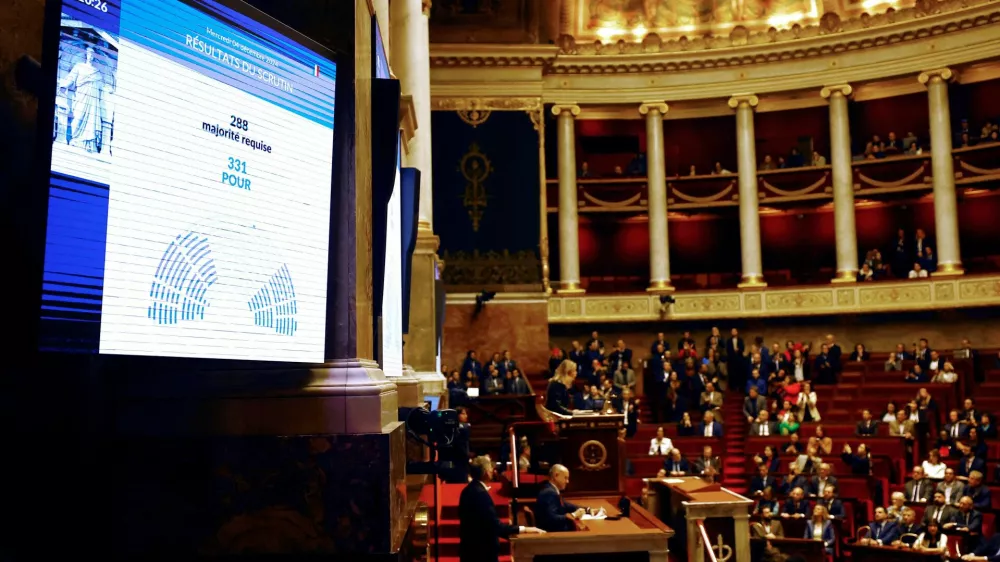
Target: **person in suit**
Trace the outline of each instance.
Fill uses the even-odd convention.
[[[968,535],[968,539],[973,547],[978,546],[982,531],[982,514],[974,508],[972,498],[964,495],[959,502],[959,508],[953,515],[951,520],[944,525],[944,529],[956,531],[964,535]]]
[[[767,539],[782,538],[785,536],[783,526],[780,520],[774,519],[772,510],[768,507],[762,507],[760,514],[761,516],[760,521],[754,522],[751,526],[752,538],[763,538]]]
[[[980,511],[988,511],[991,507],[991,493],[989,488],[983,484],[984,475],[978,471],[972,471],[968,477],[968,483],[962,494],[971,498],[973,502],[973,506]]]
[[[691,466],[688,460],[683,457],[679,449],[673,449],[663,463],[663,467],[660,471],[659,477],[671,476],[669,477],[688,476],[691,472]]]
[[[956,475],[957,479],[963,481],[967,481],[970,475],[974,472],[984,473],[986,469],[985,461],[981,458],[977,457],[970,452],[961,458],[957,466]]]
[[[712,383],[710,382],[706,384],[704,392],[701,393],[701,409],[704,411],[717,411],[721,409],[723,405],[723,393],[717,391]]]
[[[511,354],[509,350],[503,350],[501,360],[499,364],[499,369],[501,374],[505,375],[517,369],[517,363],[511,358]]]
[[[908,547],[912,547],[916,540],[923,531],[923,527],[916,521],[916,512],[912,509],[908,507],[903,509],[901,521],[898,523],[899,531],[899,537],[891,545],[896,546],[904,545]]]
[[[750,425],[749,434],[751,436],[779,436],[777,424],[769,420],[769,413],[767,409],[760,411],[760,412],[756,421],[755,421]]]
[[[715,421],[715,417],[712,411],[705,412],[703,421],[698,428],[697,435],[707,437],[717,437],[721,438],[723,435],[723,428],[721,424]]]
[[[474,383],[480,380],[483,374],[482,365],[477,358],[477,353],[473,350],[469,350],[462,366],[461,375],[462,382]]]
[[[781,517],[786,518],[801,518],[809,515],[809,503],[804,497],[805,493],[802,488],[796,488],[791,491],[782,509]]]
[[[808,489],[810,485],[807,477],[801,473],[801,465],[796,461],[789,462],[789,469],[778,489],[781,494],[789,495],[797,488],[804,490]]]
[[[956,505],[964,490],[965,484],[957,478],[955,469],[948,467],[945,471],[943,480],[937,484],[936,492],[942,492],[946,504],[951,505]]]
[[[819,465],[818,470],[818,474],[812,478],[810,485],[810,495],[815,497],[817,496],[822,497],[826,486],[837,487],[837,478],[831,475],[832,470],[830,465],[824,462]]]
[[[932,504],[925,509],[922,523],[925,528],[929,526],[932,521],[942,525],[952,520],[957,510],[946,502],[945,495],[942,491],[936,490],[933,495]]]
[[[846,512],[843,503],[837,497],[837,487],[833,485],[829,485],[824,488],[822,497],[817,500],[817,505],[821,505],[826,508],[831,519],[844,519]]]
[[[747,419],[748,423],[753,423],[757,418],[759,413],[767,410],[766,398],[760,394],[759,390],[755,387],[751,387],[748,397],[744,399],[743,412]]]
[[[909,441],[913,441],[914,429],[914,424],[907,416],[906,412],[902,410],[898,410],[896,414],[896,419],[889,423],[889,435],[895,437],[902,437]]]
[[[732,328],[730,337],[726,340],[725,345],[728,363],[728,371],[731,382],[737,388],[742,388],[746,380],[747,376],[744,370],[746,362],[744,340],[740,337],[737,328]]]
[[[855,435],[860,437],[875,436],[878,431],[878,421],[874,420],[870,410],[866,409],[862,411],[862,420],[858,422],[856,426]]]
[[[987,541],[983,543],[972,553],[963,555],[961,559],[967,562],[1000,562],[1000,533],[996,533]]]
[[[860,540],[861,544],[866,544],[882,546],[883,545],[889,545],[899,537],[898,525],[894,522],[887,519],[887,513],[885,508],[880,506],[875,509],[875,520],[869,524],[869,536]]]
[[[657,338],[652,344],[650,348],[652,355],[658,355],[656,354],[662,355],[664,351],[670,350],[670,345],[666,339],[664,333],[661,332],[657,334]]]
[[[934,488],[934,484],[928,481],[925,476],[922,466],[913,466],[912,479],[904,484],[904,494],[908,502],[919,503],[925,503],[931,501]]]
[[[825,552],[832,555],[835,542],[835,535],[832,523],[825,507],[821,505],[816,505],[813,509],[811,519],[806,523],[806,527],[803,538],[823,541]]]
[[[828,355],[835,374],[839,374],[842,368],[842,348],[836,341],[832,334],[828,334],[826,337],[826,344],[828,348]]]
[[[722,468],[721,459],[717,456],[713,456],[713,451],[711,446],[707,445],[703,447],[703,455],[694,461],[693,466],[693,472],[697,475],[716,475],[721,474]]]
[[[470,464],[470,475],[472,479],[461,492],[459,503],[460,536],[459,555],[461,562],[497,562],[499,558],[499,538],[506,538],[521,533],[542,533],[543,531],[535,527],[521,527],[503,523],[497,515],[494,502],[489,492],[488,484],[492,479],[494,473],[491,460],[486,456],[475,457]]]
[[[578,506],[567,501],[562,497],[562,492],[568,484],[570,479],[570,472],[564,465],[554,464],[549,471],[549,479],[541,488],[536,501],[535,516],[537,526],[546,532],[557,532],[572,531],[576,529],[575,521],[580,519],[585,514],[590,514],[590,508]]]
[[[762,464],[758,466],[758,475],[754,476],[750,485],[750,491],[752,495],[757,496],[763,495],[763,491],[767,488],[776,488],[776,481],[774,476],[770,474],[770,470],[767,464]]]
[[[614,372],[622,369],[623,365],[632,363],[632,350],[626,347],[624,340],[618,340],[615,348],[609,355],[608,359],[609,371]]]

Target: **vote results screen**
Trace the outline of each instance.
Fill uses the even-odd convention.
[[[330,53],[277,22],[237,2],[205,0],[63,0],[43,286],[41,343],[43,350],[109,354],[302,362],[324,361],[330,212],[333,157],[336,65]]]

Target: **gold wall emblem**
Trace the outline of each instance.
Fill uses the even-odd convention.
[[[463,205],[466,209],[472,222],[473,231],[478,232],[482,216],[486,207],[488,198],[485,185],[486,180],[492,172],[492,165],[490,161],[480,150],[478,144],[474,142],[460,161],[459,170],[467,181],[463,196]]]
[[[602,470],[608,467],[606,463],[608,456],[608,452],[604,444],[596,440],[589,440],[582,444],[579,450],[579,456],[582,466],[581,468],[585,470]]]

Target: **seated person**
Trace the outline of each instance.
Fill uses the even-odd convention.
[[[925,503],[931,500],[935,485],[926,479],[923,466],[914,466],[912,472],[912,478],[904,486],[904,495],[907,501],[915,503]]]
[[[749,436],[773,436],[778,435],[778,425],[768,419],[770,416],[768,410],[762,410],[758,415],[757,420],[750,424]]]
[[[779,488],[779,492],[786,495],[790,494],[794,489],[799,488],[803,490],[810,488],[809,478],[801,473],[801,467],[798,462],[792,461],[789,465],[788,473],[784,478],[782,483]]]
[[[779,512],[780,508],[778,501],[774,497],[774,489],[768,486],[757,499],[753,513],[755,515],[761,515],[766,507],[772,515]]]
[[[658,477],[678,477],[691,475],[691,467],[689,461],[683,457],[679,449],[671,450],[668,458],[663,461],[663,468],[658,472]]]
[[[542,486],[537,499],[535,510],[536,523],[539,528],[549,532],[572,531],[576,529],[575,521],[580,519],[585,514],[590,513],[590,508],[581,507],[564,500],[561,493],[569,483],[570,474],[568,469],[562,465],[556,464],[551,467],[549,474],[549,480]]]
[[[969,496],[964,496],[960,499],[958,510],[953,513],[950,521],[943,526],[946,531],[956,531],[963,534],[968,534],[972,542],[977,545],[982,531],[982,514],[978,511],[974,509],[972,500]]]
[[[754,522],[751,526],[751,538],[764,538],[768,539],[777,538],[784,538],[784,531],[781,521],[773,518],[773,513],[771,509],[767,507],[763,507],[760,511],[760,521]]]
[[[930,380],[923,368],[919,363],[915,363],[909,372],[905,375],[904,382],[920,384],[926,383]]]
[[[977,547],[973,553],[964,555],[960,559],[966,562],[1000,562],[1000,533],[995,533],[988,541],[984,542]]]
[[[880,506],[875,509],[875,521],[871,522],[868,527],[869,531],[868,536],[859,540],[859,544],[866,545],[889,545],[899,537],[898,525],[895,522],[888,519],[886,509]]]
[[[821,540],[824,544],[824,549],[827,555],[833,555],[833,548],[835,544],[835,535],[832,523],[826,509],[821,505],[817,505],[813,508],[811,520],[807,521],[803,539]]]
[[[946,502],[944,493],[939,490],[934,492],[932,503],[925,509],[922,523],[925,528],[929,527],[932,522],[942,526],[952,520],[957,509]]]
[[[583,399],[582,409],[585,410],[597,411],[599,412],[604,410],[606,400],[598,385],[593,385],[591,388],[591,392],[589,396]]]
[[[720,474],[722,469],[721,459],[717,456],[713,456],[712,446],[706,445],[703,448],[703,455],[694,461],[692,470],[695,475],[707,476]]]
[[[943,494],[948,505],[957,505],[959,500],[963,494],[965,487],[964,482],[958,478],[955,469],[948,467],[945,471],[943,481],[937,484],[936,490]]]
[[[928,554],[936,554],[945,555],[947,552],[947,536],[942,532],[940,524],[936,521],[932,521],[924,526],[924,532],[919,535],[913,546],[914,550]]]
[[[978,471],[972,471],[968,477],[968,483],[964,490],[963,495],[972,498],[974,508],[980,511],[988,511],[991,507],[991,493],[989,488],[983,484],[984,475]]]
[[[691,417],[689,412],[684,412],[681,417],[681,419],[678,423],[678,436],[685,437],[695,436],[698,428],[697,424],[693,424]]]
[[[700,402],[702,411],[717,411],[721,409],[723,404],[723,394],[715,389],[715,386],[710,382],[705,385],[705,391],[701,393]]]
[[[836,497],[837,487],[833,485],[826,485],[823,490],[823,494],[821,498],[817,500],[817,505],[821,505],[826,508],[829,515],[832,519],[844,519],[846,512],[843,503]]]
[[[810,496],[822,496],[825,487],[830,486],[836,487],[837,483],[837,478],[831,475],[832,469],[829,463],[819,463],[817,475],[812,478],[810,486]]]
[[[908,277],[910,279],[925,278],[929,277],[927,272],[918,261],[913,264],[913,269],[909,272]]]
[[[750,485],[750,491],[752,495],[763,495],[764,490],[768,488],[774,488],[776,484],[776,480],[770,473],[769,466],[765,464],[758,465],[758,475],[754,476]]]
[[[916,512],[912,509],[907,507],[902,510],[902,519],[898,522],[899,532],[899,538],[892,542],[892,546],[897,546],[904,545],[908,547],[912,547],[919,535],[923,532],[923,528],[916,520]]]
[[[805,494],[802,488],[797,487],[792,490],[783,507],[781,517],[788,518],[801,518],[805,517],[810,513],[809,502],[804,498]]]
[[[899,523],[902,519],[902,512],[905,507],[906,497],[902,492],[896,491],[891,494],[890,499],[890,504],[886,510],[888,519]]]
[[[928,454],[928,459],[924,461],[921,466],[926,477],[930,479],[938,481],[943,479],[947,468],[946,464],[941,459],[941,455],[939,449],[931,449]]]

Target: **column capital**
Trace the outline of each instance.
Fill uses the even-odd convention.
[[[758,96],[751,94],[735,94],[728,100],[728,104],[732,109],[736,109],[741,106],[745,105],[753,108],[757,106],[759,102]]]
[[[573,104],[556,104],[551,107],[552,115],[558,116],[565,112],[570,112],[574,117],[579,115],[581,113],[581,109],[579,105]]]
[[[917,79],[922,84],[927,85],[928,83],[940,81],[947,82],[957,78],[957,74],[951,69],[946,67],[922,72]]]
[[[645,101],[640,104],[638,110],[641,115],[647,115],[652,110],[659,111],[660,115],[667,113],[669,107],[667,103],[660,101]]]
[[[845,84],[825,86],[821,89],[820,94],[823,99],[828,99],[839,93],[845,97],[852,96],[853,90],[851,84]]]
[[[422,14],[429,17],[432,5],[432,0],[421,0],[421,6]]]

